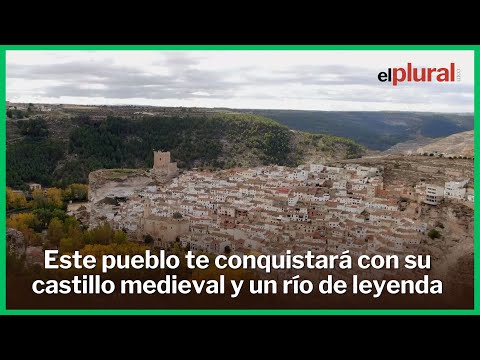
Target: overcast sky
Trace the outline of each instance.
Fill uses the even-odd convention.
[[[473,112],[473,51],[7,51],[7,100],[14,102],[93,104],[132,104],[166,106],[290,109],[321,110],[386,110],[452,112]],[[462,81],[451,83],[402,83],[395,87],[388,82],[380,83],[376,75],[390,67],[404,67],[408,61],[419,67],[448,67],[451,61],[462,71]]]

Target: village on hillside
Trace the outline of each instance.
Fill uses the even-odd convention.
[[[295,168],[279,166],[233,169],[211,172],[191,170],[179,174],[175,163],[170,162],[170,152],[154,152],[154,167],[149,171],[129,173],[125,170],[100,170],[90,174],[89,226],[96,227],[107,221],[113,228],[126,231],[132,241],[151,242],[156,248],[168,248],[176,242],[191,250],[217,254],[221,253],[242,254],[281,254],[289,250],[295,253],[338,254],[348,250],[352,257],[368,254],[396,254],[401,257],[407,254],[426,252],[422,244],[432,237],[429,231],[431,227],[422,216],[423,206],[435,207],[445,201],[463,204],[473,209],[473,188],[468,178],[462,178],[466,172],[450,170],[446,173],[449,181],[429,183],[424,177],[412,187],[397,180],[384,184],[384,166],[371,167],[353,163],[330,166],[319,164],[302,165]],[[434,167],[423,166],[419,171],[426,174],[436,172]],[[303,277],[319,276],[318,272],[306,272]]]

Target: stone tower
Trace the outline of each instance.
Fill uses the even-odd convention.
[[[175,162],[172,163],[171,160],[170,152],[154,151],[154,163],[152,171],[155,175],[165,177],[173,177],[178,174],[177,163]]]
[[[168,152],[154,151],[154,163],[153,168],[155,169],[159,169],[164,167],[168,167],[168,164],[170,164],[170,152]]]

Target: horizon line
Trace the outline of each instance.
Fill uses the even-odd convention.
[[[127,106],[134,107],[166,108],[182,108],[205,109],[215,109],[238,110],[264,110],[287,111],[299,111],[322,112],[382,112],[405,113],[428,113],[451,114],[464,114],[473,115],[474,111],[453,112],[439,111],[411,110],[330,110],[308,109],[299,109],[261,108],[246,108],[240,107],[236,108],[228,107],[213,107],[191,106],[167,106],[157,105],[135,104],[96,104],[74,103],[60,103],[38,102],[20,102],[12,101],[7,99],[6,102],[17,104],[30,104],[53,105],[61,106],[65,105],[76,106],[117,107],[123,107]]]

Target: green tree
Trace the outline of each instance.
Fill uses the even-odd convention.
[[[148,234],[144,236],[144,242],[145,244],[149,244],[153,243],[154,239],[153,238],[150,234]]]
[[[48,201],[46,196],[43,190],[39,189],[35,189],[32,193],[32,201],[30,202],[30,206],[34,209],[42,208],[46,208],[48,205]]]
[[[116,244],[123,244],[127,242],[127,237],[126,233],[121,230],[116,230],[115,232],[114,230],[112,242]]]
[[[11,188],[7,187],[6,194],[6,201],[7,209],[17,209],[24,208],[27,206],[27,202],[24,194],[22,193],[14,192]]]
[[[65,201],[86,201],[88,198],[88,185],[75,183],[70,185],[64,190],[63,197]]]
[[[53,218],[57,218],[62,221],[64,221],[65,220],[67,216],[64,210],[60,209],[40,208],[38,208],[33,210],[33,214],[35,214],[44,228],[47,228],[49,223]]]
[[[441,236],[441,234],[438,230],[434,229],[431,229],[428,233],[428,235],[432,240],[438,238],[442,237]]]
[[[64,205],[63,201],[62,190],[54,187],[50,188],[49,187],[46,191],[47,203],[49,207],[58,208],[62,208]]]
[[[101,244],[106,245],[111,243],[113,238],[114,233],[111,227],[107,222],[96,228],[89,230],[84,233],[84,244]]]
[[[23,231],[27,229],[31,229],[37,231],[42,231],[42,225],[36,215],[32,213],[20,213],[12,215],[7,218],[7,227],[14,228],[23,232]]]
[[[39,183],[45,186],[51,185],[56,175],[55,171],[58,166],[58,161],[62,159],[65,155],[65,144],[58,140],[54,141],[46,138],[44,139],[26,139],[22,141],[7,145],[7,167],[9,170],[6,175],[8,185],[14,187],[19,188],[31,181]]]
[[[64,236],[64,232],[63,225],[62,221],[57,218],[53,218],[50,223],[47,230],[47,238],[51,245],[59,247],[60,241]]]
[[[21,134],[26,136],[31,139],[38,139],[47,137],[49,133],[47,125],[45,119],[39,118],[33,118],[28,120],[17,123]],[[32,111],[30,107],[27,111],[28,116]]]
[[[33,209],[44,208],[48,208],[52,209],[55,208],[60,209],[64,208],[63,196],[62,195],[62,190],[54,187],[46,189],[48,190],[43,190],[37,189],[32,192],[32,197],[31,206]]]
[[[67,216],[64,221],[64,228],[65,236],[73,239],[77,241],[81,242],[83,236],[82,231],[80,227],[80,223],[73,217],[71,216]]]

